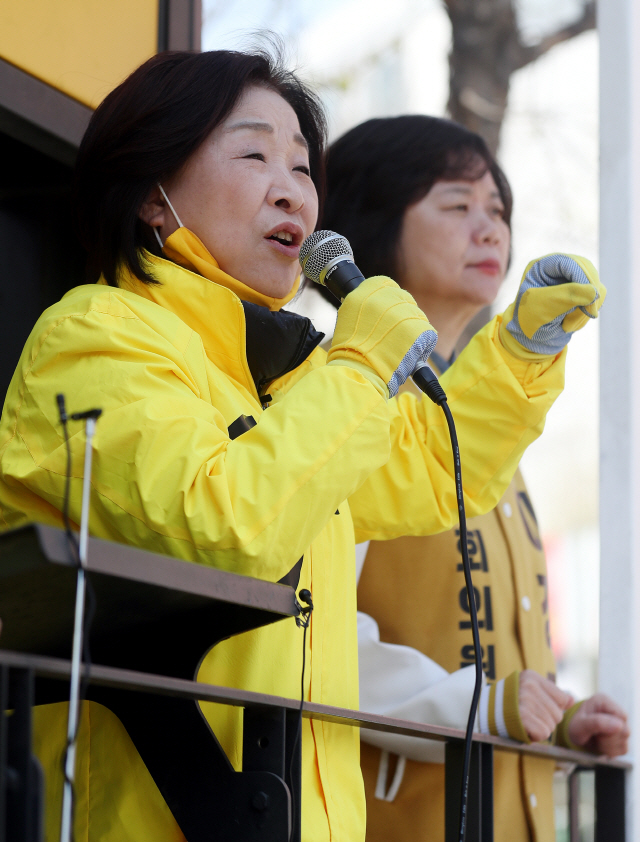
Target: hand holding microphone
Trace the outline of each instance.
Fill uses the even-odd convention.
[[[305,240],[301,248],[300,261],[306,277],[325,286],[338,298],[344,301],[338,312],[337,324],[327,362],[340,360],[351,361],[367,365],[383,379],[391,398],[396,395],[401,385],[418,369],[424,366],[437,341],[437,334],[410,294],[403,290],[389,278],[381,276],[365,279],[354,264],[350,245],[344,237],[329,231],[318,231]]]
[[[560,353],[568,343],[573,333],[581,328],[591,319],[596,319],[606,296],[606,289],[599,279],[597,270],[586,258],[565,254],[551,254],[529,264],[525,270],[515,302],[505,311],[500,329],[500,339],[505,348],[516,357],[532,361]]]

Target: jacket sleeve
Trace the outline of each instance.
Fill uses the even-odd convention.
[[[516,359],[503,348],[498,337],[500,317],[496,318],[474,337],[455,363],[441,378],[456,425],[459,443],[467,517],[485,514],[497,504],[512,478],[524,451],[542,432],[547,412],[563,388],[566,351],[543,362],[529,363]],[[391,456],[386,464],[371,474],[349,501],[354,521],[356,541],[386,540],[405,535],[426,535],[446,530],[458,523],[451,448],[445,417],[442,410],[425,397],[420,398],[404,393],[389,403],[391,418]]]
[[[3,421],[2,481],[11,486],[15,507],[47,522],[59,523],[64,498],[66,454],[54,396],[64,391],[69,412],[96,407],[103,409],[94,440],[93,491],[90,529],[94,535],[273,581],[284,576],[322,530],[338,508],[389,455],[389,416],[387,403],[370,378],[346,366],[322,366],[310,372],[263,414],[252,396],[219,371],[211,378],[193,375],[198,366],[205,372],[204,353],[195,333],[171,341],[138,318],[91,312],[62,318],[25,349]],[[84,444],[84,426],[74,422],[70,426],[73,461],[69,515],[76,524],[80,521]],[[226,426],[241,412],[254,412],[259,424],[232,442]]]
[[[368,615],[358,611],[358,641],[360,696],[360,710],[409,721],[459,729],[466,728],[475,682],[475,670],[473,666],[463,668],[451,674],[417,649],[407,646],[380,642],[378,624]],[[444,762],[443,742],[370,730],[361,728],[361,740],[388,752],[420,762]]]

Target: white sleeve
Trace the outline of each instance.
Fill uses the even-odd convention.
[[[361,710],[395,718],[433,725],[462,729],[466,727],[475,681],[475,670],[473,666],[463,668],[451,674],[418,650],[405,646],[380,642],[378,625],[372,617],[358,611],[358,630],[360,705]],[[444,762],[444,743],[361,728],[361,740],[385,751],[421,762]]]
[[[356,573],[356,581],[359,582],[360,577],[364,564],[370,541],[355,544]]]

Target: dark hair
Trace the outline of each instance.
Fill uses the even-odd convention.
[[[366,121],[349,131],[331,145],[327,157],[327,195],[321,227],[337,231],[350,241],[357,264],[366,277],[377,274],[386,274],[398,279],[398,244],[404,215],[407,208],[424,197],[438,180],[478,180],[488,171],[492,174],[504,206],[504,220],[510,225],[512,206],[512,196],[508,181],[481,137],[453,121],[421,115],[410,115]]]
[[[219,51],[199,53],[166,52],[149,59],[108,95],[94,113],[81,143],[76,164],[75,191],[78,229],[81,241],[88,252],[88,280],[94,284],[102,274],[110,285],[116,285],[119,266],[125,264],[137,278],[148,283],[156,282],[145,266],[139,251],[143,248],[158,255],[160,251],[151,227],[138,218],[138,212],[155,184],[169,178],[179,170],[210,134],[230,113],[247,87],[264,86],[280,94],[296,113],[302,133],[309,145],[310,169],[321,204],[324,196],[324,154],[326,127],[323,109],[316,95],[290,71],[286,70],[276,48],[273,55],[260,51],[249,53]]]

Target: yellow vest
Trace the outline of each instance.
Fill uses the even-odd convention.
[[[120,289],[95,284],[76,288],[42,315],[25,347],[8,392],[0,425],[0,529],[33,520],[61,527],[66,458],[54,395],[63,391],[69,412],[102,407],[95,440],[90,530],[93,535],[276,582],[304,555],[300,586],[311,589],[315,606],[308,641],[305,699],[352,708],[358,707],[354,532],[359,540],[450,530],[457,518],[449,442],[439,407],[408,395],[386,403],[370,380],[348,365],[327,365],[325,352],[317,349],[300,367],[269,386],[273,404],[263,412],[246,360],[244,310],[234,291],[166,260],[149,257],[160,286],[146,286],[125,275]],[[512,358],[499,344],[497,320],[477,337],[448,388],[466,462],[467,504],[472,515],[491,509],[503,493],[526,446],[541,433],[548,410],[562,388],[565,355],[532,365]],[[103,707],[85,704],[81,731],[76,821],[77,837],[92,842],[175,842],[183,837],[122,728]],[[365,809],[357,729],[306,719],[303,726],[303,842],[361,842],[364,838]],[[223,642],[207,656],[199,673],[200,680],[296,698],[300,691],[302,632],[288,620]],[[47,842],[58,842],[60,774],[66,712],[60,707],[37,712],[35,744],[47,772]],[[242,750],[239,710],[211,705],[204,712],[233,763],[239,768]],[[72,428],[71,520],[80,521],[84,436],[79,424]],[[254,416],[257,426],[232,442],[227,429],[241,414]]]
[[[468,520],[468,546],[477,603],[485,674],[489,682],[505,678],[515,670],[533,669],[547,677],[555,678],[555,661],[550,647],[546,565],[535,517],[522,477],[519,471],[498,506],[488,514]],[[407,537],[370,544],[358,589],[358,608],[377,620],[382,641],[414,647],[451,672],[474,662],[467,596],[462,569],[457,528],[448,532],[426,537]],[[401,786],[393,802],[374,798],[381,750],[362,742],[361,757],[368,809],[367,842],[408,842],[420,837],[435,842],[444,839],[444,766],[407,760]],[[494,813],[496,842],[518,842],[522,840],[555,841],[552,786],[553,762],[495,751],[494,756]],[[465,460],[461,449],[463,475]]]

